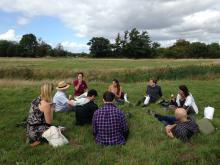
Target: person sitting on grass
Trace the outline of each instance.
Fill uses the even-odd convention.
[[[56,88],[57,91],[53,99],[53,103],[55,104],[55,112],[60,112],[75,111],[75,106],[82,105],[83,105],[89,102],[89,100],[85,97],[80,98],[77,100],[71,100],[67,98],[67,89],[71,86],[64,81],[60,81],[62,82],[59,82],[57,87]]]
[[[120,83],[117,79],[113,79],[112,84],[108,87],[108,91],[114,93],[115,95],[115,100],[117,104],[118,102],[118,104],[126,102],[129,103],[128,99],[127,98],[127,94],[124,94],[124,93],[121,86],[120,87]]]
[[[107,91],[103,94],[104,107],[97,110],[95,112],[93,116],[92,127],[93,125],[93,135],[95,136],[96,142],[97,144],[106,145],[122,145],[126,143],[126,140],[128,136],[129,132],[128,124],[126,120],[125,114],[114,105],[114,101],[115,97],[114,93]]]
[[[44,139],[42,137],[43,132],[47,130],[50,126],[53,120],[53,109],[52,98],[53,88],[53,84],[49,83],[44,83],[41,85],[40,92],[40,96],[39,96],[31,102],[31,105],[27,119],[26,125],[27,129],[27,136],[31,146],[36,146],[40,144]]]
[[[89,102],[83,105],[80,105],[75,107],[75,113],[76,111],[75,117],[76,121],[76,125],[80,125],[91,124],[92,122],[93,115],[94,113],[98,108],[97,104],[94,103],[95,100],[98,95],[97,91],[93,89],[89,90],[86,98],[88,101]]]
[[[60,81],[62,82],[59,82],[57,87],[56,88],[57,91],[53,98],[53,102],[55,105],[55,112],[64,112],[72,110],[74,105],[74,101],[73,100],[69,100],[67,97],[66,90],[67,92],[67,89],[71,86],[64,81]]]
[[[84,79],[84,74],[81,72],[80,71],[77,75],[77,79],[73,81],[74,94],[74,98],[76,99],[86,97],[87,95],[87,91],[88,87],[86,81]]]
[[[175,110],[175,109],[179,107],[179,108],[181,107],[185,109],[189,115],[196,114],[194,113],[198,114],[198,108],[192,95],[189,91],[186,85],[180,85],[179,87],[179,91],[177,95],[176,100],[175,98],[171,100],[171,103],[170,108]]]
[[[180,139],[183,142],[188,142],[193,135],[199,132],[199,130],[198,126],[195,121],[191,118],[187,116],[187,113],[185,109],[181,108],[177,108],[175,111],[175,117],[173,116],[164,116],[156,113],[152,111],[149,111],[147,112],[156,118],[165,125],[165,130],[168,137],[173,139],[174,138]]]
[[[142,98],[142,99],[137,102],[136,106],[138,106],[142,104],[143,104],[142,106],[144,107],[148,105],[150,103],[154,103],[159,100],[162,96],[162,92],[161,87],[157,84],[157,80],[155,79],[150,79],[147,86],[146,92],[146,96]]]

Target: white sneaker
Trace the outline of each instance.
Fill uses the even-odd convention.
[[[127,94],[126,92],[124,95],[124,98],[125,102],[130,103],[130,101],[128,101]]]

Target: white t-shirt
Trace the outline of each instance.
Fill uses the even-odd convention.
[[[76,101],[73,101],[74,106],[80,106],[86,104],[90,101],[88,98],[79,98],[81,99],[77,99]]]
[[[198,113],[198,108],[193,97],[191,93],[189,93],[189,95],[185,98],[185,102],[184,105],[188,107],[192,107],[197,115]],[[180,105],[180,103],[181,97],[178,93],[177,97],[176,102],[179,107]]]

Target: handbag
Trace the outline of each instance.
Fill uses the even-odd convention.
[[[44,137],[49,143],[51,145],[54,147],[56,147],[64,145],[69,143],[69,142],[66,137],[62,134],[60,129],[54,126],[50,126],[42,135],[42,137]]]

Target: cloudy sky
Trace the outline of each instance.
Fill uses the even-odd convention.
[[[33,33],[55,47],[60,42],[67,49],[73,52],[88,51],[87,43],[92,36],[103,36],[111,39],[115,38],[116,34],[135,27],[141,30],[148,30],[152,40],[160,42],[164,46],[168,46],[173,43],[176,39],[186,39],[192,41],[200,41],[208,43],[213,42],[220,42],[220,0],[77,0],[0,0],[0,39],[14,40],[18,41],[24,33]]]

